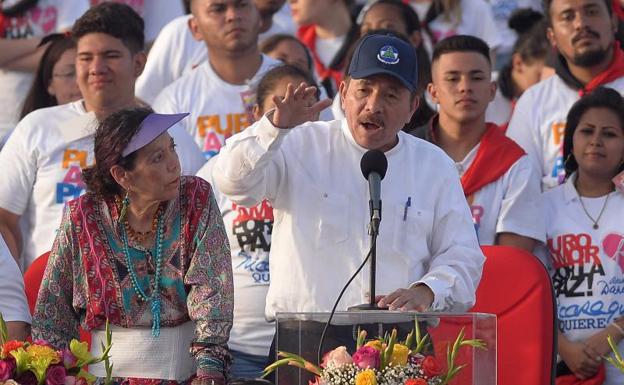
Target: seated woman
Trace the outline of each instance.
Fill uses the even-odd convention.
[[[557,368],[557,375],[572,375],[581,379],[605,375],[602,360],[610,351],[606,336],[611,335],[621,352],[624,347],[624,319],[622,311],[622,291],[624,287],[624,239],[622,228],[624,213],[624,192],[614,188],[614,177],[624,171],[624,99],[614,89],[598,88],[574,104],[568,113],[564,136],[563,153],[565,161],[566,182],[544,193],[546,212],[548,257],[546,261],[552,268],[552,279],[558,306],[557,312],[559,320],[558,351],[561,360]],[[606,365],[606,378],[603,385],[624,384],[624,375],[610,365]]]
[[[232,269],[230,251],[220,212],[209,184],[200,178],[180,175],[180,166],[173,141],[167,130],[188,114],[160,115],[146,109],[132,109],[114,113],[100,124],[95,135],[95,165],[84,169],[82,176],[87,188],[86,194],[68,203],[51,252],[37,302],[33,324],[33,338],[44,338],[57,348],[65,348],[72,338],[77,338],[79,325],[92,333],[93,349],[99,349],[106,320],[113,326],[113,375],[115,384],[215,384],[224,384],[232,360],[226,345],[232,323],[233,305]],[[105,373],[101,364],[88,368],[96,376],[103,377]]]

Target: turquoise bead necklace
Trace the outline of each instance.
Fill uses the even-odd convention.
[[[153,319],[152,326],[152,336],[156,337],[160,336],[161,309],[161,297],[160,292],[162,261],[162,243],[164,222],[163,217],[163,210],[159,210],[158,216],[155,240],[155,270],[154,281],[150,283],[151,291],[149,297],[139,284],[137,275],[130,258],[128,242],[128,235],[124,225],[121,226],[121,234],[128,271],[130,275],[133,288],[139,298],[146,302],[150,302],[150,308]]]

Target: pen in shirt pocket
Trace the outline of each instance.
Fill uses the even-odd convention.
[[[407,217],[407,213],[409,208],[411,205],[411,197],[412,196],[408,197],[406,202],[405,203],[403,217],[403,221],[405,222]]]

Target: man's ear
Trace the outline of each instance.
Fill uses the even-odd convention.
[[[145,67],[147,59],[147,55],[144,50],[139,52],[133,55],[134,75],[137,78],[141,75]]]
[[[553,27],[548,27],[546,33],[547,38],[550,43],[551,47],[552,47],[555,49],[557,49],[557,44],[554,36],[554,32],[552,28]]]
[[[344,103],[346,96],[348,86],[348,82],[345,82],[343,79],[340,84],[339,89],[340,105],[343,111],[345,110]]]
[[[427,85],[427,91],[430,95],[431,96],[431,100],[436,103],[439,103],[439,101],[437,93],[437,88],[432,82]]]
[[[197,41],[204,41],[203,36],[200,31],[198,23],[194,15],[188,19],[187,23],[190,30],[194,39]]]

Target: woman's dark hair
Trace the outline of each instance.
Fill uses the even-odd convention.
[[[145,45],[144,28],[144,20],[129,6],[121,3],[105,2],[93,7],[83,14],[75,23],[72,30],[72,35],[76,41],[88,34],[93,33],[103,33],[121,40],[130,51],[135,54],[143,50]]]
[[[273,51],[281,42],[286,40],[295,42],[302,47],[306,54],[307,62],[307,67],[310,73],[314,72],[313,71],[313,60],[311,55],[308,49],[299,39],[292,35],[286,34],[274,34],[265,39],[259,44],[259,48],[262,53],[267,54]]]
[[[513,49],[513,54],[518,54],[523,62],[529,63],[535,60],[545,60],[550,50],[550,46],[547,39],[546,34],[547,25],[543,15],[529,8],[516,10],[511,16],[508,23],[509,27],[517,33],[518,37]],[[511,61],[501,69],[498,80],[498,85],[502,94],[506,99],[511,100],[519,96],[518,91],[513,82],[512,75],[513,66]]]
[[[27,95],[20,115],[20,119],[33,111],[38,109],[58,105],[56,97],[48,93],[48,88],[53,78],[53,73],[54,65],[57,63],[64,52],[70,49],[75,49],[75,43],[73,39],[63,34],[56,34],[46,37],[43,41],[50,42],[43,55],[36,71],[34,80]]]
[[[397,7],[405,25],[407,34],[410,35],[416,31],[421,31],[421,24],[418,15],[412,7],[400,0],[379,0],[369,3],[363,8],[358,17],[358,24],[362,23],[367,13],[374,7],[380,4],[385,4]],[[421,43],[416,47],[416,55],[418,66],[418,88],[420,92],[424,93],[428,85],[431,81],[431,62],[428,54],[421,39]],[[348,65],[344,70],[348,72]]]
[[[112,114],[99,123],[95,133],[94,150],[95,164],[82,170],[82,177],[88,192],[103,198],[110,198],[123,194],[123,189],[113,178],[110,172],[111,167],[118,165],[127,170],[131,170],[135,167],[136,151],[123,158],[121,154],[139,128],[144,119],[154,111],[149,108],[136,108],[118,111]]]
[[[266,98],[271,96],[277,84],[281,79],[291,77],[300,79],[309,85],[317,87],[316,97],[319,101],[320,93],[316,83],[312,76],[299,68],[288,64],[285,64],[274,67],[265,73],[259,82],[256,88],[256,100],[258,105],[262,106]]]
[[[573,154],[573,136],[584,114],[589,110],[593,108],[605,108],[611,110],[618,118],[622,129],[624,130],[624,98],[616,91],[610,88],[604,87],[599,87],[590,93],[584,96],[575,103],[568,112],[564,134],[563,155],[566,179],[571,174],[578,169],[578,164]],[[619,167],[618,173],[624,171],[624,164]]]

